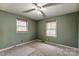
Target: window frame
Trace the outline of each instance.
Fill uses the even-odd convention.
[[[16,18],[16,32],[19,33],[24,33],[28,32],[28,21],[24,19]],[[17,21],[22,21],[26,22],[26,31],[17,31]]]
[[[45,36],[48,37],[52,37],[57,38],[57,20],[48,20],[50,21],[46,21],[45,26],[45,30],[46,28],[45,32]],[[56,22],[56,36],[47,36],[47,23],[50,22]]]

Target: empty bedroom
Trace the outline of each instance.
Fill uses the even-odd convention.
[[[79,3],[0,3],[0,56],[79,56]]]

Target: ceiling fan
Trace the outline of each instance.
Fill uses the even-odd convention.
[[[56,5],[61,4],[59,3],[48,3],[42,6],[40,6],[36,3],[31,3],[37,7],[29,10],[23,11],[23,13],[26,13],[36,10],[41,13],[44,18],[46,17],[46,14],[41,10],[44,8],[45,8]]]

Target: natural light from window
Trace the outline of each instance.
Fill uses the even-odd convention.
[[[21,32],[28,31],[28,22],[23,20],[18,20],[17,18],[16,23],[17,29],[15,29],[19,32]]]
[[[51,36],[56,37],[56,21],[51,21],[53,22],[47,22],[46,25],[46,36]]]

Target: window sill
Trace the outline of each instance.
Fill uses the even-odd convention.
[[[48,37],[56,38],[58,37],[50,36],[45,36]]]
[[[18,31],[15,33],[27,33],[29,31]]]

